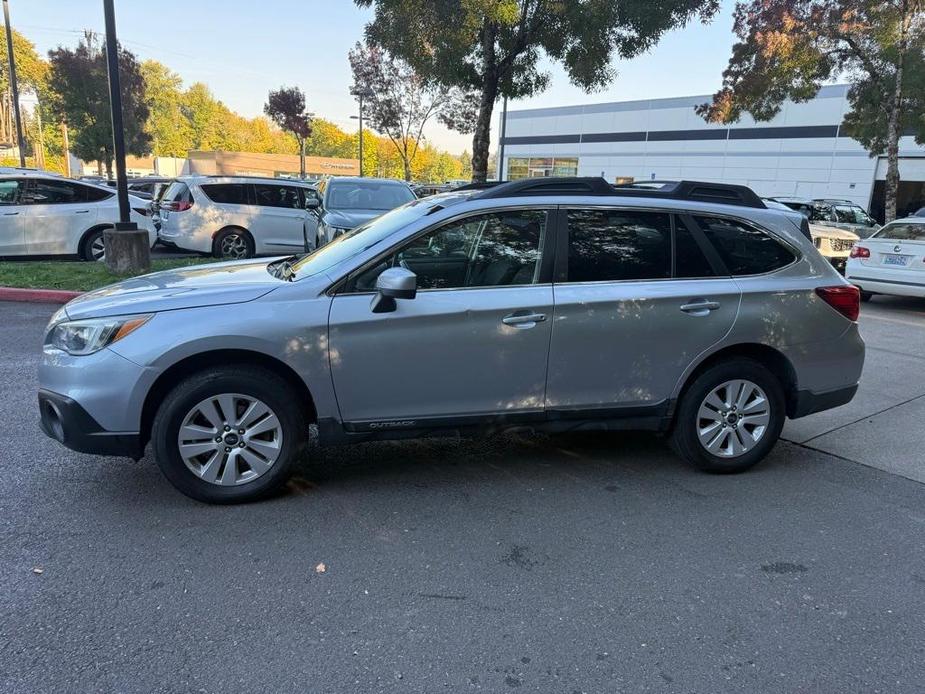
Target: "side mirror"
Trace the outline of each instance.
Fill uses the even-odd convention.
[[[416,274],[402,267],[394,267],[383,271],[378,277],[376,283],[377,294],[373,299],[370,308],[373,313],[391,312],[396,310],[396,299],[412,299],[416,298],[417,282]]]
[[[305,201],[305,208],[309,210],[316,210],[321,207],[321,202],[319,198],[313,195],[307,195]]]

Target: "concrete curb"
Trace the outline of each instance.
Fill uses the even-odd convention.
[[[82,294],[81,292],[61,290],[41,289],[26,289],[20,288],[0,287],[0,301],[11,301],[64,304]]]

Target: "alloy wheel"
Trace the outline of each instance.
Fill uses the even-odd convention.
[[[94,261],[101,261],[105,260],[105,244],[103,235],[100,234],[92,239],[89,245],[89,252],[90,258]]]
[[[182,420],[177,440],[180,455],[188,469],[205,482],[222,486],[240,485],[254,480],[268,472],[280,456],[283,440],[282,425],[273,410],[260,400],[250,396],[234,393],[223,393],[205,399],[192,408]]]
[[[220,250],[222,258],[242,259],[246,258],[248,254],[248,245],[246,240],[241,234],[233,233],[223,237],[220,243]]]
[[[738,379],[724,382],[709,392],[702,402],[698,411],[696,428],[699,442],[710,454],[723,458],[736,458],[753,449],[763,437],[769,426],[771,417],[770,401],[764,391],[756,384],[748,380]]]

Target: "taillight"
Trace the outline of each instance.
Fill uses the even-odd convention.
[[[860,310],[860,291],[856,286],[850,285],[837,285],[839,286],[821,287],[816,288],[816,294],[832,307],[851,321],[857,321]]]
[[[850,252],[850,258],[870,258],[870,250],[867,248],[862,246],[854,245]]]
[[[169,201],[160,203],[160,207],[167,210],[176,212],[189,210],[192,206],[192,202],[186,201]]]

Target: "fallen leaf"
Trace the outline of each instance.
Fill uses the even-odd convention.
[[[319,563],[315,568],[316,573],[322,574],[321,573],[326,573],[326,565],[323,563]]]

